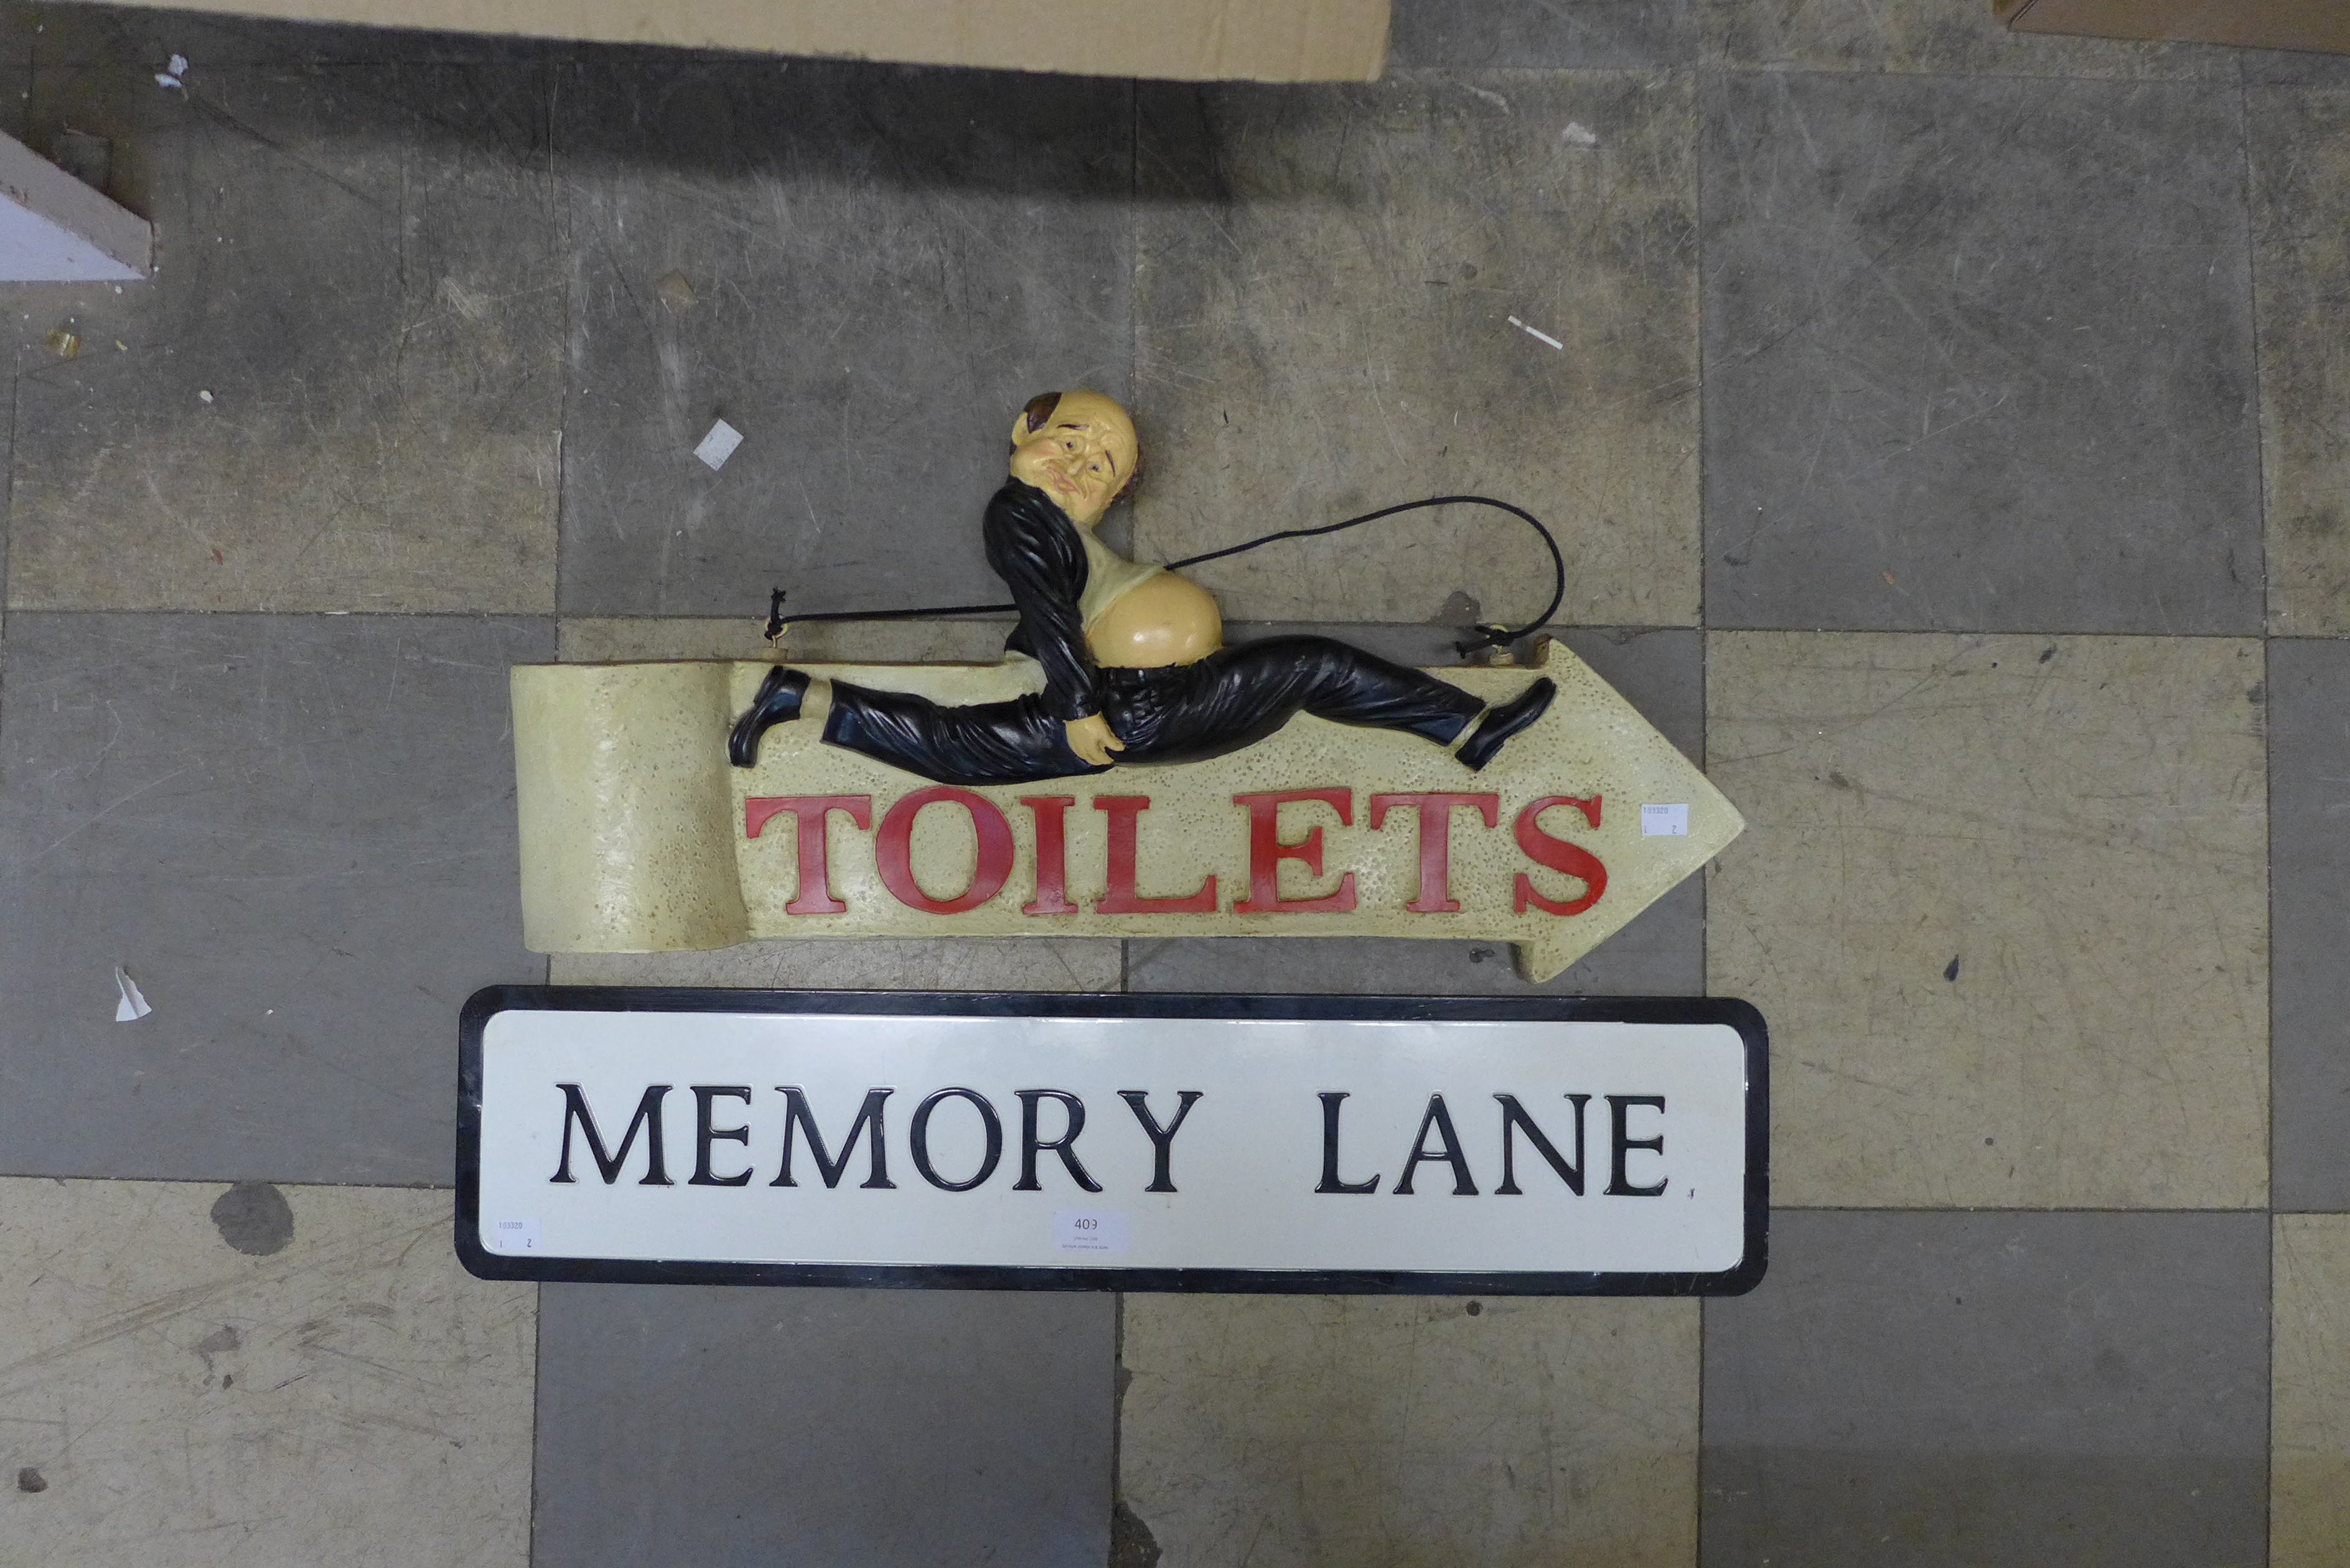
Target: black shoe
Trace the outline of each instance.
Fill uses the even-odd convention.
[[[806,674],[780,666],[773,668],[760,687],[751,707],[733,726],[728,743],[729,759],[734,766],[747,768],[755,765],[761,736],[774,725],[797,719],[809,681]]]
[[[1455,754],[1471,771],[1482,770],[1498,753],[1504,742],[1532,724],[1544,713],[1557,692],[1555,681],[1545,676],[1538,679],[1513,701],[1489,709],[1474,732]]]

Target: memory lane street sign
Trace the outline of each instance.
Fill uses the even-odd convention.
[[[1750,1290],[1763,1271],[1767,1190],[1766,1039],[1761,1016],[1739,1001],[786,992],[498,987],[476,994],[463,1016],[458,1246],[465,1266],[483,1277],[551,1281],[1488,1294],[1717,1294]]]

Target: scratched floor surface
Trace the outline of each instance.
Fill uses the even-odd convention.
[[[2350,61],[2004,35],[1979,0],[1399,0],[1388,79],[1351,88],[1138,85],[265,25],[76,5],[0,5],[0,126],[45,153],[107,141],[106,185],[157,225],[151,284],[1,288],[12,373],[0,649],[0,1564],[727,1564],[1431,1568],[1468,1563],[2350,1565]],[[493,1287],[449,1253],[452,1033],[461,999],[489,981],[1509,993],[1504,956],[1471,942],[767,942],[713,955],[543,960],[520,946],[504,671],[518,660],[746,654],[771,582],[847,607],[993,597],[973,526],[1010,410],[1034,390],[1084,382],[1133,400],[1152,473],[1116,535],[1166,557],[1452,485],[1514,498],[1554,521],[1569,553],[1568,639],[1741,805],[1748,836],[1552,989],[1751,997],[1774,1025],[1777,1197],[1771,1276],[1737,1301],[1466,1303]],[[1482,521],[1448,516],[1207,571],[1239,621],[1321,625],[1422,659],[1458,624],[1531,614],[1541,565]],[[827,632],[831,657],[968,656],[968,626]],[[747,436],[723,472],[689,455],[716,416]],[[114,1023],[121,963],[155,1011]]]

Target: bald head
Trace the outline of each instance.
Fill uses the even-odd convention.
[[[1096,392],[1076,390],[1032,399],[1014,421],[1009,469],[1011,475],[1046,493],[1074,522],[1090,526],[1134,478],[1139,463],[1139,444],[1130,418],[1116,401]]]

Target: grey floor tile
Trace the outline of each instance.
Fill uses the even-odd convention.
[[[1038,1568],[1099,1568],[1109,1553],[1115,1302],[1108,1294],[554,1285],[542,1289],[534,1568],[632,1567],[655,1561],[748,1568],[960,1568],[988,1563]]]
[[[1708,670],[1711,777],[1751,824],[1714,863],[1708,889],[1710,989],[1752,1002],[1772,1023],[1773,1192],[1783,1203],[1819,1207],[2262,1209],[2268,1194],[2269,911],[2264,670],[2258,639],[1711,633]]]
[[[5,1568],[523,1568],[527,1563],[536,1286],[471,1279],[456,1262],[449,1194],[406,1189],[0,1179],[0,1314],[9,1329],[0,1365],[0,1551]]]
[[[1686,1568],[1695,1555],[1700,1318],[1694,1301],[1161,1295],[1128,1296],[1122,1325],[1119,1470],[1122,1533],[1133,1545],[1111,1568],[1547,1568],[1586,1563],[1614,1568]]]
[[[2262,570],[2241,121],[2237,93],[2219,87],[1764,74],[1710,78],[1706,103],[1706,578],[1708,624],[1731,627],[2218,633],[2261,629]]]
[[[806,609],[993,601],[1002,591],[981,557],[980,510],[1003,478],[1006,436],[1031,395],[1082,384],[1122,398],[1128,379],[1130,88],[1118,81],[809,61],[702,59],[642,53],[596,57],[567,96],[562,132],[575,245],[565,484],[563,607],[569,615],[761,614],[773,584]],[[744,435],[723,471],[712,472],[691,452],[721,416]]]
[[[2269,644],[2272,985],[2272,1202],[2282,1210],[2350,1210],[2350,976],[2342,956],[2350,950],[2350,846],[2343,831],[2350,817],[2350,642],[2277,639]]]
[[[2341,1568],[2350,1562],[2350,1214],[2277,1215],[2273,1224],[2271,1511],[2270,1568]]]
[[[1395,0],[1390,21],[1390,67],[1666,67],[1693,63],[1697,47],[1696,0]]]
[[[5,625],[5,691],[0,702],[0,1172],[383,1183],[447,1182],[452,1175],[455,1014],[477,985],[541,978],[544,963],[520,948],[506,667],[552,655],[551,623],[453,618],[16,615]],[[117,1023],[114,966],[125,965],[155,1011],[137,1023]]]
[[[2233,79],[2235,51],[2207,46],[2084,37],[2012,31],[1997,19],[1992,0],[1699,0],[1706,63],[1728,67],[2154,79],[2166,78]]]
[[[1137,940],[1128,943],[1127,987],[1143,992],[1356,992],[1400,994],[1700,994],[1704,987],[1705,878],[1697,875],[1672,890],[1582,961],[1538,987],[1519,978],[1506,943],[1370,938],[1253,938]],[[1703,763],[1704,706],[1701,633],[1678,628],[1579,628],[1560,632],[1560,640],[1612,685],[1686,755]],[[1235,638],[1310,629],[1341,638],[1402,663],[1433,667],[1457,662],[1458,628],[1297,626],[1269,623],[1233,627]]]
[[[35,138],[65,124],[110,139],[116,195],[156,224],[159,267],[150,282],[89,287],[49,306],[80,348],[18,379],[8,602],[24,608],[549,612],[553,608],[564,309],[561,224],[544,121],[555,78],[543,60],[484,40],[477,57],[447,56],[427,36],[258,27],[61,6],[36,47],[31,117]],[[178,90],[156,85],[166,38],[192,62]]]
[[[1435,493],[1482,493],[1530,509],[1555,528],[1570,566],[1564,619],[1583,624],[1691,625],[1698,619],[1695,92],[1686,72],[1407,72],[1375,84],[1279,88],[1154,84],[1139,90],[1135,295],[1137,409],[1146,475],[1134,502],[1134,536],[1147,558],[1178,559],[1275,528],[1323,522]],[[1363,533],[1289,544],[1198,569],[1233,618],[1416,622],[1472,599],[1493,619],[1538,610],[1549,562],[1506,514],[1459,509],[1399,516]]]
[[[2270,630],[2277,635],[2340,635],[2350,630],[2350,440],[2342,413],[2350,395],[2350,91],[2258,89],[2247,94],[2261,391]]]
[[[1759,1563],[1951,1564],[2064,1563],[2074,1568],[2205,1568],[2264,1561],[2267,1497],[2269,1221],[2265,1215],[1781,1212],[1774,1215],[1770,1275],[1752,1295],[1706,1303],[1702,1562],[1747,1568]]]

